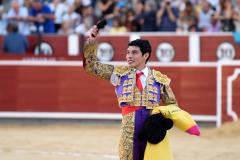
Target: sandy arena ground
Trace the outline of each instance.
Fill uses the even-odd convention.
[[[32,125],[28,124],[0,124],[0,160],[118,160],[117,154],[119,130],[119,124],[94,124],[90,123],[80,124],[36,124]],[[200,137],[191,136],[176,129],[173,129],[170,133],[172,146],[174,154],[175,160],[240,160],[240,122],[229,123],[220,128],[201,128],[202,136]]]

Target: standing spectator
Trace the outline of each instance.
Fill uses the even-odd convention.
[[[130,21],[132,26],[132,29],[134,29],[130,31],[141,31],[143,22],[143,19],[141,18],[144,11],[144,8],[145,2],[141,0],[138,0],[135,4],[137,5],[134,5],[134,12],[129,14],[131,15],[129,16],[128,17],[128,21]]]
[[[32,0],[24,0],[24,5],[22,6],[25,6],[27,8],[28,12],[31,10],[32,6]]]
[[[172,8],[171,1],[169,0],[165,0],[163,1],[162,1],[160,9],[157,12],[157,25],[158,31],[162,31],[175,32],[177,27],[177,20],[179,16],[179,12],[177,8],[173,7]]]
[[[30,14],[28,18],[31,21],[35,23],[36,28],[37,32],[49,33],[55,33],[55,29],[54,22],[55,17],[51,10],[47,5],[43,4],[42,0],[33,0],[33,5],[30,11]]]
[[[179,22],[178,26],[178,30],[184,32],[192,31],[196,31],[197,29],[198,19],[198,15],[193,5],[190,1],[187,1],[185,4],[185,8],[180,14]]]
[[[211,7],[210,3],[206,0],[202,0],[201,6],[202,4],[202,9],[199,14],[199,18],[198,27],[200,31],[208,31],[211,25],[211,20],[212,16],[214,13],[214,12]]]
[[[88,34],[91,27],[95,24],[96,20],[96,18],[93,12],[93,8],[90,6],[86,6],[84,7],[83,8],[83,16],[82,14],[83,18],[82,23],[76,27],[75,32],[76,32],[82,35],[86,35]]]
[[[144,12],[141,17],[142,19],[142,26],[143,24],[141,31],[149,32],[154,31],[156,31],[156,6],[155,2],[151,0],[147,0],[145,3],[144,8]]]
[[[72,6],[74,4],[75,0],[65,0],[67,5],[70,6]]]
[[[125,23],[128,31],[137,31],[137,29],[136,25],[135,25],[133,20],[134,20],[135,15],[133,10],[132,9],[128,9],[130,10],[127,10],[126,15],[126,22]]]
[[[235,31],[240,32],[240,0],[237,0],[237,3],[234,9],[234,15],[233,15],[235,27],[236,27]]]
[[[214,10],[218,10],[217,9],[219,5],[219,0],[208,0],[209,4],[210,3]]]
[[[233,8],[231,0],[220,0],[220,9],[217,13],[216,16],[221,23],[221,30],[226,32],[235,31],[235,27],[233,19]]]
[[[11,7],[9,11],[8,10],[7,18],[8,20],[16,22],[18,25],[19,33],[23,34],[24,35],[29,35],[30,33],[30,25],[28,21],[27,22],[28,12],[27,8],[24,7],[19,4],[18,0],[13,0],[11,3]]]
[[[67,5],[66,5],[59,0],[53,0],[52,3],[51,2],[49,6],[52,11],[53,13],[54,11],[55,19],[54,23],[55,25],[55,29],[56,33],[57,33],[59,29],[60,29],[63,22],[63,16],[66,14],[67,10]]]
[[[6,34],[6,29],[5,31],[6,25],[6,21],[3,19],[4,15],[4,9],[3,5],[4,7],[2,0],[0,0],[0,35],[2,35]]]
[[[211,24],[208,30],[210,32],[220,32],[221,29],[220,22],[217,17],[213,14],[211,17]]]
[[[64,24],[66,28],[67,25],[68,29],[67,33],[73,33],[76,27],[80,24],[81,20],[81,15],[75,12],[74,11],[75,7],[73,6],[69,6],[67,14],[66,13],[63,17],[63,26]]]
[[[75,7],[75,10],[74,10],[77,14],[82,15],[83,9],[84,5],[83,7],[82,0],[75,0],[73,5],[70,5]]]
[[[108,25],[112,26],[110,25],[112,25],[111,21],[112,23],[111,19],[114,17],[114,13],[115,5],[116,5],[115,0],[101,0],[98,2],[98,6],[100,9],[101,13],[101,17],[107,19],[108,21]]]
[[[8,23],[7,27],[7,31],[8,33],[4,38],[3,47],[3,51],[7,53],[20,54],[25,54],[28,48],[28,44],[27,40],[23,35],[18,33],[18,28],[17,24],[13,23]]]

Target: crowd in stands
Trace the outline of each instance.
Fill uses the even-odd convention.
[[[240,0],[133,0],[129,1],[125,0],[0,0],[0,34],[5,35],[8,22],[9,23],[16,23],[20,34],[27,35],[35,33],[54,34],[70,34],[72,33],[85,34],[89,29],[93,25],[100,19],[105,18],[107,19],[107,26],[105,29],[106,32],[114,33],[135,32],[229,32],[240,31]]]

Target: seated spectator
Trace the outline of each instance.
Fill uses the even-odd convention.
[[[171,32],[175,32],[177,27],[177,20],[179,16],[179,12],[177,8],[171,6],[171,1],[169,0],[163,0],[161,4],[161,6],[157,12],[157,25],[158,31],[164,31]]]
[[[4,37],[3,47],[3,51],[7,53],[16,54],[25,54],[28,48],[28,42],[26,38],[21,34],[18,33],[18,28],[17,24],[13,23],[9,23],[7,26],[7,30],[8,34]]]
[[[50,33],[55,33],[55,29],[54,22],[55,17],[51,10],[47,5],[43,4],[42,0],[33,0],[32,7],[29,14],[28,20],[32,22],[34,22],[36,29],[37,32]]]
[[[120,18],[121,17],[114,17],[113,19],[112,26],[113,27],[111,27],[109,32],[115,34],[119,33],[123,33],[127,32],[127,29],[124,25]]]
[[[24,35],[29,35],[30,33],[30,25],[28,21],[27,22],[28,12],[27,8],[24,7],[19,4],[18,0],[13,0],[11,3],[11,7],[9,11],[8,10],[7,19],[10,21],[14,21],[17,25],[18,23],[19,33],[20,33]]]

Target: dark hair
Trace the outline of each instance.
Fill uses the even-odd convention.
[[[149,53],[149,57],[147,58],[146,62],[148,61],[151,55],[151,50],[152,52],[151,46],[148,40],[139,39],[135,39],[137,40],[134,40],[128,43],[128,46],[135,46],[139,47],[141,52],[142,52],[142,56],[143,55],[147,53]]]
[[[18,25],[14,22],[9,22],[7,26],[7,32],[10,33],[17,33],[18,31]]]

